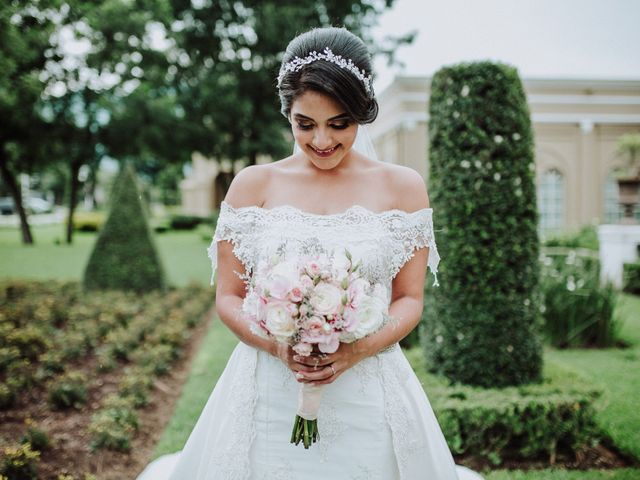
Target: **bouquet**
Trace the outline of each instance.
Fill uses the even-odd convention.
[[[360,263],[353,264],[351,253],[346,249],[344,253],[322,254],[288,259],[278,256],[260,263],[251,277],[247,281],[247,291],[242,308],[243,314],[249,319],[252,332],[264,337],[288,344],[301,356],[308,356],[316,349],[324,353],[334,353],[342,342],[349,343],[369,335],[381,327],[388,317],[388,304],[386,288],[380,283],[372,284],[360,275]],[[319,439],[317,419],[323,385],[313,385],[304,382],[300,387],[297,410],[290,442],[298,445],[302,440],[305,450]]]

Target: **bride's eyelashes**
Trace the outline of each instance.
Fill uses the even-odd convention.
[[[336,124],[331,124],[330,126],[335,129],[340,130],[346,129],[349,125],[350,125],[348,121],[344,123]],[[313,124],[306,124],[298,123],[298,128],[302,130],[309,130],[313,128]]]

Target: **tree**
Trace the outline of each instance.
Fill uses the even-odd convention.
[[[138,292],[145,292],[158,289],[166,289],[165,275],[149,225],[133,169],[130,164],[126,163],[115,180],[111,194],[109,215],[100,232],[84,272],[83,285],[86,290],[109,289],[132,290]]]
[[[167,21],[168,5],[166,1],[150,1],[102,0],[97,2],[71,2],[60,9],[56,34],[51,39],[52,49],[60,59],[66,63],[67,68],[49,68],[44,76],[51,87],[47,96],[45,112],[53,125],[58,148],[58,155],[68,163],[70,171],[69,199],[69,210],[66,227],[66,238],[68,243],[72,243],[73,225],[72,220],[78,199],[79,185],[78,173],[84,164],[95,170],[101,158],[108,150],[102,142],[112,114],[126,97],[139,86],[144,65],[166,65],[165,55],[157,50],[150,38],[149,26]],[[81,53],[71,54],[65,51],[65,39],[69,42],[69,35],[86,48]]]
[[[498,387],[534,382],[540,379],[542,367],[541,327],[539,278],[540,274],[533,142],[530,115],[522,84],[514,67],[488,62],[473,62],[442,68],[433,76],[429,109],[430,163],[430,198],[433,205],[441,258],[440,287],[432,290],[426,310],[425,348],[429,363],[433,369],[455,381],[487,387]]]
[[[205,155],[218,158],[243,159],[249,164],[255,164],[258,154],[266,154],[277,158],[290,153],[290,146],[284,134],[288,128],[286,120],[280,115],[276,86],[276,78],[286,44],[296,35],[312,27],[343,25],[363,38],[374,53],[384,54],[392,62],[396,46],[413,41],[416,32],[403,36],[386,38],[386,46],[375,46],[369,31],[383,10],[392,6],[393,0],[373,2],[358,0],[261,1],[251,0],[240,2],[185,2],[176,0],[172,3],[176,20],[172,25],[170,34],[178,47],[174,55],[177,60],[175,83],[178,101],[189,129],[185,134],[188,144]]]
[[[48,129],[39,112],[38,106],[45,87],[41,74],[48,59],[49,38],[55,27],[55,10],[60,4],[56,1],[40,1],[36,2],[3,2],[0,8],[0,174],[14,200],[20,220],[22,240],[26,244],[33,244],[33,239],[29,226],[17,177],[19,173],[32,171],[49,162],[44,142]]]

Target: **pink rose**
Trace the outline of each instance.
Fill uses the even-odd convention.
[[[303,294],[302,290],[299,286],[295,286],[290,290],[289,295],[289,299],[293,302],[300,302],[303,298]]]
[[[317,261],[313,260],[312,260],[308,262],[307,263],[305,268],[309,275],[309,276],[313,277],[317,276],[320,272],[320,265]]]
[[[312,278],[311,278],[307,275],[302,275],[300,278],[300,285],[303,290],[307,290],[311,289],[314,285]]]

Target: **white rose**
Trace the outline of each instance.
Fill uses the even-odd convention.
[[[357,324],[352,333],[358,338],[361,338],[377,330],[382,324],[384,320],[384,314],[387,309],[385,304],[380,298],[373,296],[367,296],[362,298],[361,302],[357,308],[355,313],[357,320]]]
[[[280,340],[285,340],[292,336],[295,332],[295,322],[287,310],[285,303],[276,302],[266,305],[265,325],[269,332]]]
[[[332,284],[324,283],[319,283],[313,290],[309,300],[315,314],[322,315],[336,314],[341,304],[342,291]]]
[[[266,285],[266,287],[270,295],[279,299],[285,299],[291,289],[296,286],[299,279],[297,269],[291,262],[281,262],[273,267]]]
[[[362,297],[363,299],[366,295],[365,292],[368,286],[368,282],[362,278],[357,278],[349,284],[347,291],[350,301],[355,306],[359,305]]]

